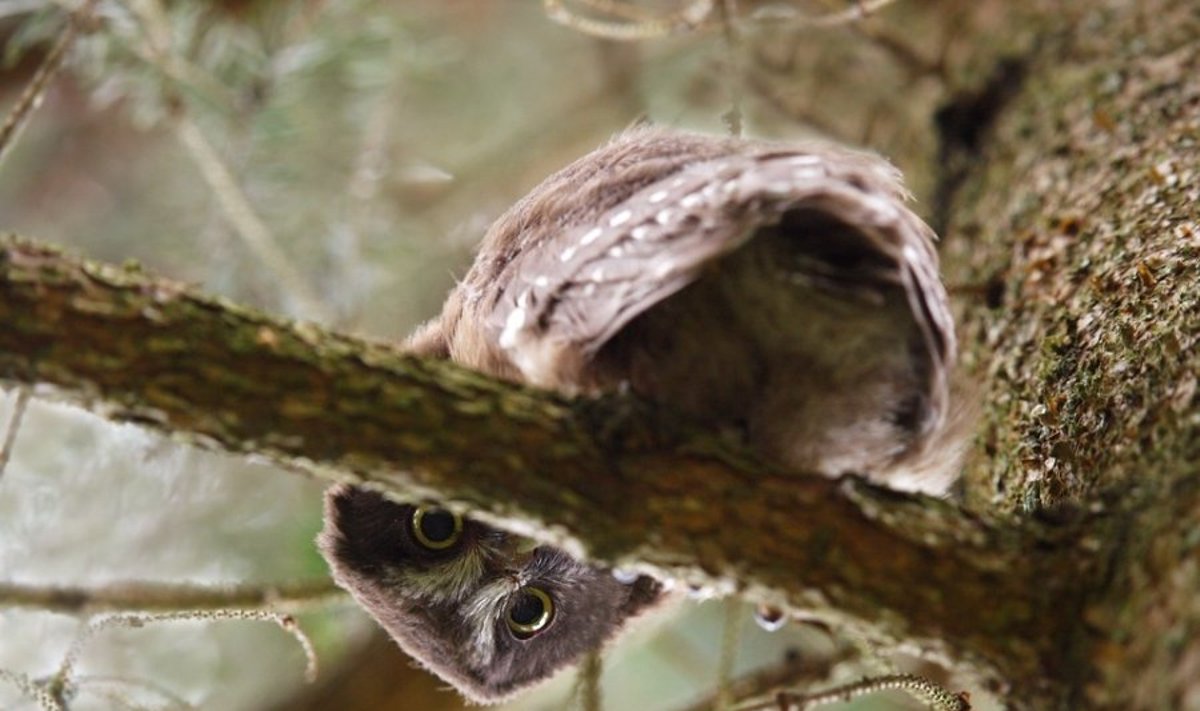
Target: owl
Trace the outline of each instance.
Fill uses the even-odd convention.
[[[945,419],[955,338],[930,229],[909,209],[896,171],[879,157],[827,145],[784,145],[642,127],[627,132],[544,181],[489,228],[472,268],[449,296],[441,314],[410,337],[407,346],[415,354],[448,359],[496,377],[584,397],[622,388],[704,426],[732,434],[761,456],[806,475],[856,474],[893,488],[939,493],[948,485],[947,468],[934,450]],[[667,596],[662,583],[645,576],[626,576],[468,519],[432,504],[394,502],[372,491],[342,484],[326,494],[326,525],[319,542],[336,578],[411,656],[477,702],[498,702],[580,660]]]

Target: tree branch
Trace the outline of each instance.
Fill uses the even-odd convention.
[[[1033,678],[1063,662],[1056,654],[1075,623],[1072,611],[1098,566],[1075,548],[1073,528],[990,526],[941,500],[900,495],[859,482],[798,475],[767,467],[626,398],[580,401],[492,380],[448,363],[414,358],[386,345],[270,318],[140,271],[87,262],[26,239],[0,236],[0,380],[52,386],[56,395],[99,410],[112,420],[136,422],[194,443],[310,466],[325,478],[369,483],[398,495],[447,498],[524,532],[598,559],[709,584],[733,585],[752,599],[816,613],[872,636],[922,643],[1009,678]],[[1027,555],[1032,546],[1055,555]]]
[[[0,581],[0,607],[25,607],[68,614],[90,614],[120,611],[157,612],[229,609],[268,609],[276,611],[295,611],[347,597],[328,579],[276,584],[248,584],[229,586],[129,582],[90,587],[26,585]]]

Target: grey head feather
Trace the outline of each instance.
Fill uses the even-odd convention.
[[[499,702],[573,664],[619,632],[626,622],[662,600],[662,587],[644,575],[626,583],[619,582],[608,569],[585,565],[553,547],[538,547],[515,568],[507,533],[467,520],[459,543],[446,551],[427,552],[414,542],[408,525],[415,507],[390,501],[377,492],[340,484],[326,493],[325,527],[317,541],[337,580],[412,658],[450,683],[471,700],[481,703]],[[503,619],[522,587],[535,584],[554,598],[554,616],[545,630],[525,640],[514,635]]]

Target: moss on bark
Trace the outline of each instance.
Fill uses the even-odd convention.
[[[946,266],[952,282],[994,285],[989,296],[963,309],[965,362],[982,385],[983,417],[966,482],[970,507],[1031,517],[1059,516],[1071,510],[1104,511],[1106,524],[1092,528],[1089,544],[1110,570],[1087,593],[1066,679],[1073,708],[1193,708],[1200,704],[1200,609],[1195,604],[1200,533],[1200,423],[1197,375],[1200,369],[1200,47],[1200,6],[1186,1],[1092,3],[1073,23],[1048,34],[1030,59],[1026,84],[1000,117],[950,211]]]

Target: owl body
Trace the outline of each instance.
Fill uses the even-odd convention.
[[[906,207],[895,170],[878,158],[830,146],[790,146],[638,128],[547,179],[491,226],[472,268],[450,296],[441,315],[408,340],[414,353],[446,358],[495,376],[586,397],[621,387],[704,425],[742,434],[747,447],[799,472],[834,476],[853,472],[892,487],[940,492],[949,481],[944,467],[929,467],[931,444],[945,422],[954,332],[928,227]],[[444,551],[413,544],[426,524],[413,509],[350,486],[331,490],[321,544],[336,576],[407,651],[477,701],[496,701],[567,666],[611,637],[631,618],[662,598],[662,586],[646,577],[623,579],[545,546],[517,555],[512,536],[470,521]],[[528,635],[530,620],[542,626]]]
[[[831,146],[786,146],[647,129],[627,134],[547,180],[492,227],[472,269],[449,300],[438,325],[441,347],[451,359],[490,374],[569,393],[588,395],[623,387],[708,425],[725,425],[744,431],[749,447],[795,470],[830,475],[856,473],[897,488],[940,492],[948,482],[916,466],[945,417],[948,375],[953,357],[953,330],[928,227],[906,207],[896,170],[879,158]]]

